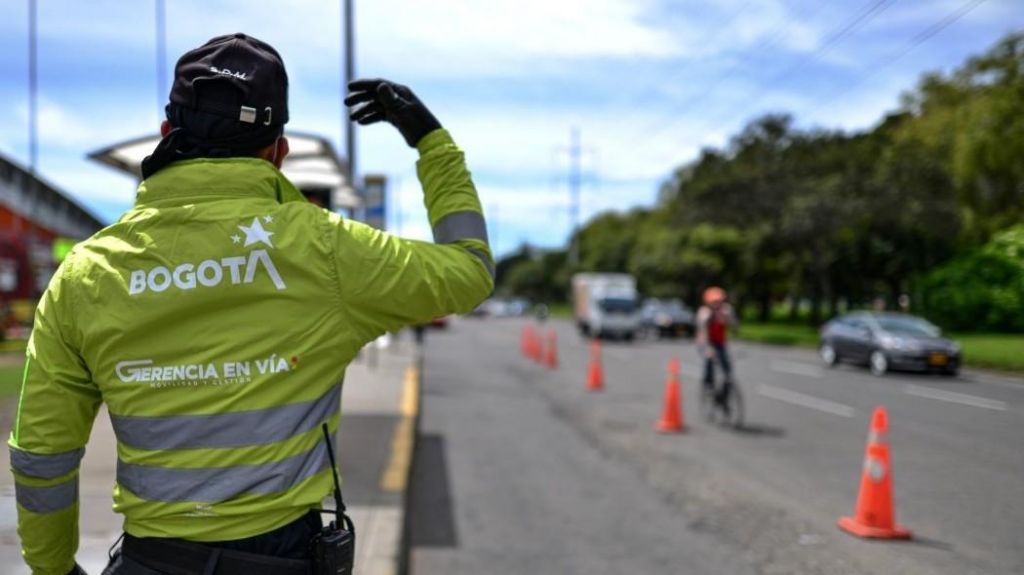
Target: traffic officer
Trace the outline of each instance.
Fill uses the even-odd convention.
[[[493,266],[480,204],[462,154],[447,131],[407,87],[381,80],[353,82],[348,102],[358,123],[390,122],[419,153],[418,170],[435,243],[405,240],[340,217],[308,202],[279,169],[290,148],[282,130],[288,120],[287,77],[281,57],[270,45],[240,33],[215,38],[178,60],[160,143],[145,162],[135,205],[116,222],[75,247],[54,276],[37,309],[16,420],[9,441],[24,559],[35,573],[63,575],[77,569],[79,464],[98,408],[105,403],[118,441],[114,510],[125,516],[122,552],[107,573],[309,573],[309,540],[322,526],[315,510],[331,491],[333,481],[320,424],[337,430],[344,370],[364,345],[387,332],[447,314],[469,312],[493,290]]]

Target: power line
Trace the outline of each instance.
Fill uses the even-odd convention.
[[[832,35],[822,44],[808,57],[804,58],[789,70],[780,75],[780,78],[801,69],[803,65],[814,59],[848,36],[863,24],[868,22],[876,16],[890,7],[896,0],[877,0],[867,8],[867,9],[841,29]]]
[[[811,53],[784,70],[758,89],[763,95],[779,86],[800,71],[812,61],[817,59],[831,48],[850,35],[855,31],[890,7],[897,0],[875,0],[864,8],[856,17],[831,35]],[[766,100],[762,94],[754,103],[744,106],[749,109],[757,109]],[[721,119],[722,115],[715,115],[713,119]],[[706,118],[705,125],[709,123]]]
[[[874,0],[862,8],[853,18],[828,36],[825,41],[812,52],[784,70],[760,89],[767,89],[799,70],[806,64],[815,59],[863,25],[892,5],[897,0]],[[645,134],[647,143],[639,149],[643,150],[654,141],[654,137],[674,128],[679,123],[668,121],[658,123],[659,127],[652,132]],[[730,78],[729,74],[725,74],[700,96],[691,99],[686,103],[686,107],[702,97],[710,97],[714,90],[726,80]],[[780,36],[772,40],[769,45],[782,37]],[[673,116],[676,110],[683,108],[673,108]],[[703,125],[709,124],[706,118]],[[734,65],[734,69],[739,67]]]
[[[811,53],[803,57],[798,62],[784,70],[770,81],[765,88],[775,84],[789,75],[799,70],[807,63],[816,58],[864,24],[888,8],[895,0],[874,0],[862,8],[852,19],[828,36],[825,41]],[[687,109],[699,100],[710,97],[718,87],[732,76],[744,63],[739,62],[722,75],[706,90],[700,94],[673,108],[670,115],[674,116],[677,111]],[[667,119],[651,125],[652,132],[644,129],[646,144],[641,145],[640,150],[644,150],[654,141],[654,137],[676,127],[678,123]],[[788,25],[784,24],[776,29],[780,33],[774,34],[768,42],[763,42],[754,50],[763,51],[770,47],[785,36],[784,32]]]
[[[911,43],[904,51],[893,57],[888,58],[874,66],[872,71],[861,79],[866,78],[877,72],[879,68],[890,65],[894,62],[902,58],[918,46],[929,40],[950,26],[964,17],[987,0],[971,0],[932,25],[911,39]]]
[[[868,72],[844,88],[839,89],[820,99],[817,105],[811,108],[806,112],[814,112],[848,94],[855,88],[860,86],[883,70],[906,56],[915,49],[940,33],[964,17],[983,4],[987,0],[970,0],[911,38],[910,44],[898,53],[880,59],[870,66]]]
[[[712,26],[708,27],[708,33],[702,36],[699,42],[694,45],[705,45],[716,39],[715,38],[717,31],[728,28],[733,25],[738,18],[745,12],[752,2],[751,0],[747,0],[735,11],[728,17]],[[642,93],[640,97],[630,104],[635,108],[641,108],[655,99],[657,85],[665,85],[670,84],[682,78],[687,67],[681,65],[676,71],[667,78],[658,80],[655,86],[651,86]],[[624,118],[621,123],[627,123]]]

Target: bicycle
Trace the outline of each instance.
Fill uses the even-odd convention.
[[[745,414],[743,396],[740,386],[734,381],[723,380],[719,383],[714,383],[710,386],[702,384],[700,397],[701,411],[704,418],[708,422],[737,429],[742,427]]]

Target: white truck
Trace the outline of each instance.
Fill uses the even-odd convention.
[[[634,339],[640,327],[640,314],[635,278],[628,274],[602,273],[582,273],[572,276],[572,295],[574,311],[574,318],[582,335],[603,338],[621,338],[628,341]]]

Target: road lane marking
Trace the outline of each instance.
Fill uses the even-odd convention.
[[[823,374],[821,368],[817,366],[804,363],[781,360],[773,360],[770,364],[771,369],[778,372],[798,375],[815,378],[821,378]]]
[[[920,386],[912,384],[909,384],[904,387],[904,392],[910,395],[976,407],[1000,411],[1005,411],[1007,408],[1007,403],[1002,401],[964,394]]]
[[[843,404],[782,388],[761,384],[758,387],[758,392],[763,396],[795,405],[809,408],[844,417],[853,417],[856,412],[853,407]]]

